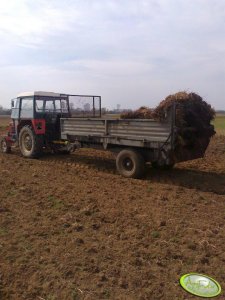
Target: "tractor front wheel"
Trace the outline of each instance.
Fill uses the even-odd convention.
[[[42,152],[43,148],[43,140],[42,136],[36,135],[33,130],[31,126],[27,125],[21,129],[21,130],[19,134],[19,145],[21,153],[24,157],[29,158],[35,158],[39,157]]]

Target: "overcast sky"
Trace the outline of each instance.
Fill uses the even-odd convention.
[[[118,104],[125,108],[136,108],[142,105],[153,107],[169,94],[182,90],[193,91],[199,94],[214,107],[218,109],[225,109],[225,0],[92,0],[0,0],[0,105],[9,106],[9,101],[20,92],[38,90],[80,94],[93,94],[102,96],[102,107],[114,107]]]

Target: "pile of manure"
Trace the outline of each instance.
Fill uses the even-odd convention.
[[[186,160],[190,156],[194,158],[203,155],[209,143],[210,139],[215,133],[214,128],[211,123],[215,116],[215,112],[211,105],[202,99],[202,97],[195,93],[189,93],[185,92],[179,92],[168,96],[163,100],[159,104],[155,109],[153,109],[146,107],[140,107],[138,110],[122,114],[121,115],[121,119],[153,119],[159,121],[164,121],[168,115],[168,112],[171,112],[174,106],[176,110],[176,121],[175,125],[177,129],[176,141],[175,142],[174,160],[179,161]]]

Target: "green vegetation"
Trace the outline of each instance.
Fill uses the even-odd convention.
[[[8,230],[4,227],[0,227],[0,236],[5,236],[8,232]]]
[[[159,238],[160,237],[160,233],[157,231],[152,231],[151,234],[152,237],[155,238]]]
[[[218,114],[213,122],[214,127],[215,125],[215,131],[218,133],[216,134],[221,134],[225,135],[225,114]]]
[[[51,204],[52,206],[52,208],[56,209],[60,209],[64,207],[64,203],[60,200],[56,198],[52,195],[50,195],[48,196],[48,200]]]
[[[153,189],[152,188],[150,185],[147,187],[147,192],[150,193],[151,193]]]

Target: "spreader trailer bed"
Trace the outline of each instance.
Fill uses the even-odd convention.
[[[143,176],[146,162],[151,162],[160,165],[169,167],[173,165],[171,154],[174,147],[174,128],[173,115],[165,121],[161,123],[151,119],[134,119],[128,120],[128,119],[72,118],[61,118],[61,139],[73,143],[79,143],[83,147],[102,148],[105,150],[109,150],[117,153],[116,165],[119,173],[126,177],[135,177],[137,178]]]

